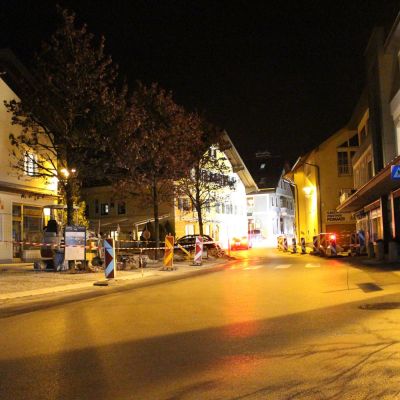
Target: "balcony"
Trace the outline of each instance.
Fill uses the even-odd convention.
[[[340,196],[339,198],[340,204],[344,203],[352,194],[356,192],[356,189],[350,188],[345,188],[340,190]]]

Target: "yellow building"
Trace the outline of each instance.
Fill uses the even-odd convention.
[[[346,127],[336,132],[317,147],[298,159],[289,173],[284,176],[294,186],[296,206],[296,233],[298,240],[303,237],[311,244],[314,235],[326,232],[333,232],[338,233],[355,231],[355,222],[351,213],[340,213],[336,212],[340,197],[343,193],[347,193],[352,190],[353,182],[351,159],[358,148],[358,135],[356,130]]]
[[[42,179],[34,178],[30,176],[36,166],[29,165],[31,157],[36,157],[37,155],[26,156],[24,161],[27,165],[27,173],[23,176],[18,175],[12,168],[10,155],[12,150],[9,138],[10,133],[18,134],[21,128],[11,124],[11,116],[7,111],[3,102],[18,98],[15,92],[17,85],[18,78],[26,73],[22,65],[8,52],[0,52],[0,70],[2,74],[0,80],[0,262],[18,261],[30,259],[37,256],[37,247],[33,247],[27,244],[21,244],[16,242],[38,242],[42,241],[43,219],[43,206],[54,203],[57,196],[57,184],[46,182]]]

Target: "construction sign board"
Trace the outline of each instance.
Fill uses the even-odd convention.
[[[116,261],[115,252],[114,239],[110,238],[111,239],[104,239],[104,244],[105,266],[105,277],[108,279],[115,278],[116,274]]]
[[[164,264],[164,269],[171,270],[173,269],[173,265],[174,247],[174,238],[173,236],[167,235],[165,238],[165,243]]]
[[[86,228],[82,226],[65,226],[65,260],[75,260],[79,261],[81,260],[85,260],[86,232]]]

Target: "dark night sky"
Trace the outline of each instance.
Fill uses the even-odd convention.
[[[147,82],[157,81],[164,87],[173,91],[176,101],[191,109],[204,111],[211,121],[226,129],[243,157],[248,158],[258,150],[268,150],[292,161],[298,156],[315,146],[347,122],[363,86],[363,53],[374,25],[390,26],[400,8],[400,1],[381,0],[307,1],[176,1],[170,0],[148,1],[41,0],[0,0],[1,47],[10,47],[27,64],[35,48],[55,29],[55,4],[58,3],[75,11],[80,21],[88,23],[90,31],[97,35],[104,34],[107,41],[107,49],[131,83],[138,79]]]

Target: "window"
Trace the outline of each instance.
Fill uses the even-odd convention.
[[[193,224],[189,224],[185,226],[185,234],[188,235],[194,235],[194,226]]]
[[[126,214],[126,206],[125,202],[122,201],[118,203],[118,213],[119,215],[124,214]]]
[[[247,197],[247,207],[254,207],[254,197]]]
[[[359,146],[358,134],[356,134],[351,138],[349,140],[349,146],[351,147],[355,147]]]
[[[351,167],[349,157],[349,153],[346,151],[338,151],[337,156],[338,154],[338,175],[341,176],[346,175],[350,175],[351,173]]]
[[[185,211],[189,211],[193,208],[191,208],[191,203],[189,199],[187,198],[185,198],[183,202],[183,210]]]
[[[191,204],[191,203],[190,199],[186,198],[178,198],[178,209],[181,211],[189,211],[192,209]]]
[[[27,152],[25,153],[24,162],[24,173],[27,175],[32,176],[36,176],[38,172],[37,157],[38,156],[32,153]]]
[[[109,213],[109,204],[107,203],[102,203],[101,206],[101,215],[108,215]]]
[[[358,147],[359,145],[359,141],[358,134],[356,134],[344,142],[340,145],[337,147]]]

